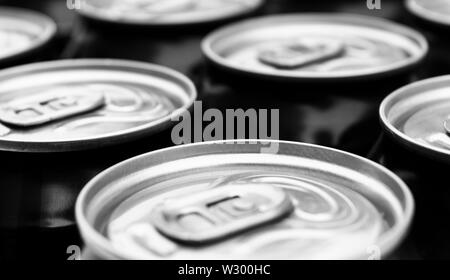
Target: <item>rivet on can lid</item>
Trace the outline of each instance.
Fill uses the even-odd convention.
[[[250,200],[246,199],[239,199],[233,202],[233,208],[239,211],[249,211],[254,209],[255,207],[255,203]]]

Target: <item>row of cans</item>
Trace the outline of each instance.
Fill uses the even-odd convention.
[[[342,44],[342,37],[353,36],[353,42],[347,42],[352,48],[347,50],[347,58],[351,60],[347,65],[358,68],[365,68],[361,61],[363,55],[371,55],[371,59],[365,63],[381,66],[380,60],[403,61],[404,55],[413,61],[417,56],[417,46],[412,47],[410,42],[406,42],[404,36],[410,36],[407,40],[415,40],[417,37],[405,30],[400,30],[394,26],[388,26],[383,35],[380,30],[362,35],[362,29],[371,24],[364,20],[360,28],[353,28],[341,33],[344,23],[359,24],[358,20],[354,18],[347,20],[343,16],[322,21],[320,17],[311,16],[310,18],[303,18],[296,22],[292,19],[264,20],[248,24],[254,26],[262,24],[254,34],[246,34],[246,29],[253,27],[243,25],[225,30],[209,41],[207,54],[218,62],[226,54],[228,63],[222,63],[229,67],[240,63],[250,67],[258,67],[260,72],[287,77],[296,75],[282,70],[303,69],[305,73],[297,73],[308,78],[320,76],[320,73],[333,71],[335,77],[345,77],[345,66],[341,65],[343,59],[333,59],[341,56],[344,51]],[[114,24],[150,27],[172,27],[221,21],[254,13],[264,7],[265,0],[200,0],[128,0],[124,1],[86,0],[76,0],[70,5],[84,20]],[[53,20],[39,13],[15,8],[1,7],[0,12],[1,17],[0,40],[0,65],[4,65],[39,53],[56,36],[56,25]],[[405,5],[411,13],[424,21],[445,28],[450,25],[448,18],[450,11],[448,2],[444,0],[423,1],[419,0],[408,0]],[[318,42],[311,30],[309,34],[299,34],[302,30],[298,28],[299,23],[310,30],[321,29],[321,25],[333,25],[336,21],[340,24],[335,29],[327,28],[328,32],[336,35]],[[260,37],[273,37],[285,43],[276,46],[265,44],[270,50],[254,54],[254,48],[256,44],[262,49],[264,44]],[[386,44],[386,39],[380,41],[378,37],[398,31],[400,36],[390,38],[393,44]],[[371,29],[382,29],[387,26],[372,21]],[[230,48],[235,48],[240,36],[248,36],[237,48],[230,52]],[[329,61],[318,68],[310,65],[319,60]],[[303,40],[286,40],[291,31],[294,37],[307,37]],[[289,59],[296,56],[298,52],[310,52],[301,59]],[[374,73],[377,69],[365,69],[366,73]],[[273,29],[267,28],[273,20],[275,25]],[[237,32],[236,36],[226,36],[231,32]],[[311,48],[320,49],[320,52],[312,52]],[[390,70],[387,66],[377,71]],[[229,45],[230,40],[236,42]],[[217,45],[224,49],[216,49]]]
[[[33,188],[47,190],[55,202],[37,214],[31,205],[24,217],[26,226],[64,227],[72,224],[73,201],[59,201],[65,192],[76,192],[89,181],[77,199],[76,220],[87,247],[87,257],[114,259],[286,259],[331,258],[342,259],[367,258],[367,248],[377,247],[387,258],[405,237],[412,222],[415,205],[411,191],[397,175],[380,165],[356,155],[315,145],[278,141],[280,149],[277,154],[261,154],[262,142],[239,144],[232,141],[204,143],[161,149],[173,119],[190,109],[197,98],[197,89],[187,77],[171,69],[146,63],[118,60],[81,59],[30,64],[0,71],[0,138],[2,185],[9,186],[5,198],[16,195],[14,189]],[[428,42],[419,32],[389,21],[354,15],[299,14],[258,18],[227,26],[214,32],[203,41],[202,48],[206,58],[218,71],[256,81],[319,84],[330,82],[374,81],[412,73],[428,53]],[[380,106],[380,117],[388,144],[417,160],[431,162],[423,178],[442,179],[450,158],[450,77],[444,76],[411,84],[389,95]],[[241,15],[259,8],[263,1],[223,1],[141,1],[128,2],[99,1],[82,1],[81,15],[97,20],[141,24],[155,21],[159,24],[179,24],[188,17],[192,23],[211,20],[211,11],[227,2],[226,17]],[[1,20],[9,20],[3,36],[6,51],[0,57],[5,62],[35,51],[50,42],[56,28],[49,18],[26,11],[7,8]],[[1,219],[2,227],[12,227],[14,213],[11,207]],[[433,7],[415,0],[410,11],[424,11]],[[385,156],[375,160],[395,170],[394,159]],[[93,177],[112,164],[148,151],[156,151],[129,159]],[[139,16],[127,17],[133,6]],[[10,27],[25,27],[17,32]],[[28,21],[34,22],[28,25],[16,21]]]
[[[226,141],[195,144],[160,150],[128,160],[105,171],[90,182],[81,193],[76,208],[77,220],[91,257],[113,259],[274,259],[363,259],[368,257],[368,249],[375,246],[383,257],[388,257],[406,235],[413,218],[415,204],[411,191],[399,177],[387,169],[367,159],[340,151],[319,146],[289,142],[277,142],[280,147],[278,154],[261,154],[262,143],[238,143]],[[448,126],[450,119],[450,75],[414,83],[398,90],[387,97],[380,107],[380,117],[389,144],[394,146],[384,164],[389,165],[402,155],[397,149],[403,150],[423,170],[409,169],[433,185],[421,185],[431,188],[423,192],[433,192],[418,200],[434,196],[446,186],[433,186],[445,182],[445,172],[450,159],[450,131]],[[427,209],[420,208],[428,221],[435,214],[435,208]],[[449,205],[443,199],[439,205]]]

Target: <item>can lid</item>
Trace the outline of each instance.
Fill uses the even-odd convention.
[[[188,78],[177,72],[167,68],[150,64],[120,60],[80,59],[39,63],[22,66],[0,71],[0,150],[27,152],[56,152],[82,150],[100,146],[125,142],[154,133],[170,126],[171,118],[181,114],[192,105],[196,97],[196,89]]]
[[[442,25],[450,25],[450,1],[446,0],[406,0],[406,6],[409,11],[413,14],[425,20]]]
[[[40,13],[33,11],[23,9],[6,7],[0,7],[0,63],[16,58],[25,54],[46,44],[55,36],[57,28],[55,22],[50,18]]]
[[[107,170],[92,180],[82,191],[77,201],[76,210],[77,223],[88,248],[103,258],[148,259],[338,259],[367,258],[367,249],[377,245],[382,255],[387,255],[402,240],[410,224],[414,206],[412,195],[406,185],[390,171],[366,159],[340,151],[312,145],[279,141],[267,141],[242,144],[229,141],[185,145],[154,152],[131,159]],[[279,152],[275,154],[261,154],[261,148],[269,144],[279,145]]]
[[[297,80],[338,79],[379,76],[408,68],[422,60],[428,51],[428,45],[426,39],[419,33],[407,27],[385,20],[371,17],[349,14],[292,14],[294,15],[271,16],[248,20],[219,29],[208,36],[203,42],[203,51],[209,60],[218,66],[245,74],[265,77]]]
[[[76,9],[81,15],[98,20],[124,24],[151,26],[170,26],[190,24],[197,24],[217,21],[239,16],[253,12],[259,8],[264,4],[265,0],[110,0],[106,1],[102,0],[83,0],[80,9]]]
[[[424,80],[411,84],[400,89],[388,96],[383,102],[380,108],[380,114],[382,122],[389,132],[397,140],[409,147],[433,157],[450,161],[450,76],[443,76]]]

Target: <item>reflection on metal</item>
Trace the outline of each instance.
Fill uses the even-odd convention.
[[[294,208],[285,192],[269,185],[257,184],[229,186],[217,188],[198,193],[185,197],[168,199],[153,210],[153,223],[160,232],[173,239],[189,243],[205,243],[229,237],[235,234],[278,219],[286,215]]]

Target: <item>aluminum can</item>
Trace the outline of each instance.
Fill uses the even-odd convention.
[[[0,67],[13,66],[11,65],[33,60],[43,53],[46,48],[50,45],[56,34],[57,29],[56,24],[52,19],[45,15],[34,11],[18,8],[6,7],[2,6],[0,9]]]
[[[408,0],[405,1],[408,11],[416,17],[423,21],[436,26],[448,28],[450,27],[450,2],[446,0]]]
[[[450,47],[450,39],[448,35],[450,28],[450,2],[443,0],[431,0],[427,1],[415,0],[404,1],[411,16],[410,24],[414,25],[424,33],[430,43],[430,53],[423,68],[429,70],[420,78],[426,78],[444,75],[448,74],[450,70],[450,59],[447,54]]]
[[[441,242],[441,237],[449,234],[450,225],[444,217],[450,213],[448,203],[450,196],[447,181],[447,172],[450,165],[450,94],[450,76],[440,76],[416,82],[399,89],[387,97],[380,106],[380,117],[384,132],[377,145],[374,149],[373,159],[383,164],[401,177],[411,188],[417,203],[417,213],[411,237],[416,246],[415,250],[420,258],[448,258],[448,245]],[[436,230],[429,230],[434,225]]]
[[[88,183],[78,198],[76,206],[77,223],[87,248],[88,256],[101,259],[350,259],[365,259],[371,257],[369,252],[376,248],[380,257],[387,257],[399,244],[407,232],[414,210],[414,202],[408,187],[395,175],[383,167],[363,158],[333,149],[313,145],[279,141],[247,142],[221,141],[186,145],[160,150],[125,161],[105,171]],[[261,153],[266,144],[279,144],[279,153]]]

